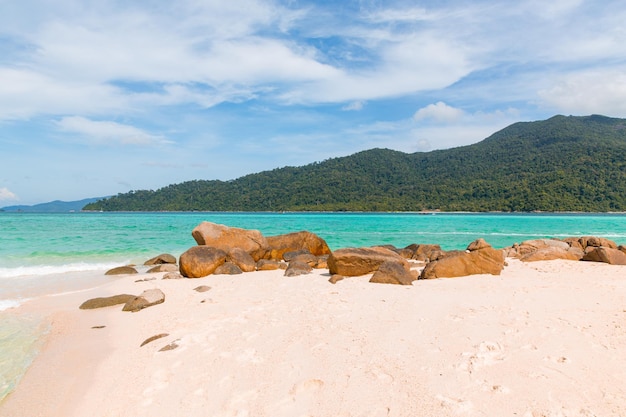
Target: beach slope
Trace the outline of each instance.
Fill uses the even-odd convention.
[[[16,389],[0,406],[0,415],[8,417],[61,416],[272,416],[362,417],[409,416],[624,416],[626,407],[626,267],[587,262],[559,261],[524,263],[510,258],[502,274],[416,281],[410,286],[368,283],[369,276],[348,278],[331,285],[325,269],[297,277],[283,277],[283,271],[263,271],[234,276],[218,275],[200,279],[160,280],[161,274],[124,277],[91,291],[33,300],[20,307],[21,311],[38,311],[52,321],[45,346]],[[78,307],[85,299],[124,293],[137,294],[154,287],[164,291],[166,302],[134,313],[121,311],[121,306],[79,311]],[[200,285],[211,287],[205,292],[193,290]],[[148,338],[168,334],[142,345]],[[149,276],[157,280],[134,282]]]

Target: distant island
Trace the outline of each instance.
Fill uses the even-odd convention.
[[[0,211],[5,212],[43,213],[58,213],[80,211],[86,205],[101,200],[107,197],[97,197],[95,198],[89,198],[76,201],[68,201],[70,202],[56,200],[51,202],[32,205],[18,205],[8,206],[0,208]]]
[[[580,117],[558,115],[544,121],[516,123],[475,144],[451,149],[408,154],[387,149],[374,149],[299,167],[286,167],[244,176],[231,181],[199,180],[170,185],[160,189],[132,191],[85,205],[84,210],[125,211],[425,211],[430,210],[483,212],[487,211],[520,212],[544,211],[555,212],[626,212],[626,120],[596,115]]]

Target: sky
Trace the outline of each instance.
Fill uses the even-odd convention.
[[[473,144],[515,122],[547,119],[555,114],[626,116],[626,4],[621,0],[472,0],[354,0],[234,0],[121,1],[97,0],[0,0],[0,206],[100,197],[142,189],[155,189],[192,179],[231,180],[248,174],[288,166],[299,166],[378,147],[413,153]]]

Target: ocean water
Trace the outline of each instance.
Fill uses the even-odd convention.
[[[266,236],[305,230],[313,232],[324,238],[332,249],[389,244],[401,247],[414,243],[436,243],[446,250],[463,249],[473,240],[482,237],[495,247],[505,247],[528,239],[552,237],[559,238],[588,235],[607,237],[621,244],[626,244],[626,215],[614,214],[477,214],[443,213],[429,214],[413,213],[200,213],[74,213],[52,214],[0,213],[0,401],[14,386],[34,356],[46,327],[38,318],[13,315],[14,308],[27,299],[93,287],[114,278],[104,276],[103,272],[112,267],[131,263],[138,264],[163,252],[178,256],[195,243],[191,235],[192,228],[204,220],[235,227],[260,230]]]

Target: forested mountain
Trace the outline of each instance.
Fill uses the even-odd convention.
[[[416,211],[427,210],[460,211],[626,211],[626,120],[595,115],[586,117],[556,116],[544,121],[516,123],[475,144],[451,149],[409,154],[386,149],[375,149],[298,167],[286,167],[249,175],[230,181],[192,181],[165,187],[155,191],[133,191],[87,205],[85,210],[126,211],[305,211]]]

